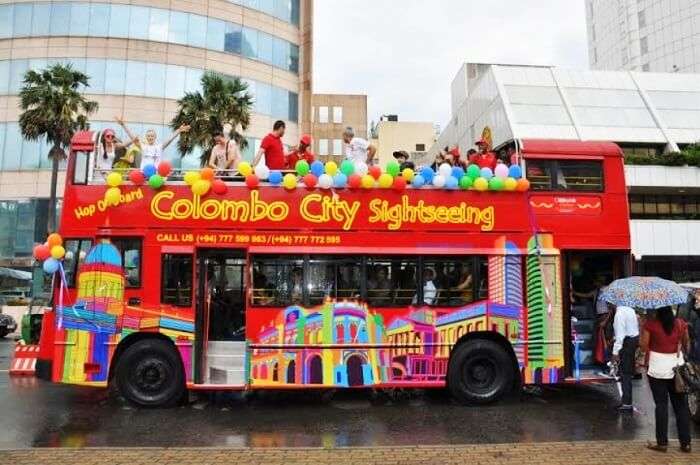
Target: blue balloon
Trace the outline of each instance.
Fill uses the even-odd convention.
[[[273,185],[279,185],[282,181],[283,177],[280,171],[271,171],[268,178],[268,182]]]
[[[426,181],[422,174],[420,175],[416,175],[412,180],[412,186],[415,188],[420,188],[426,184]],[[429,169],[431,172],[433,171]]]
[[[425,183],[432,183],[433,179],[435,176],[435,172],[429,167],[425,167],[421,169],[420,175],[423,179],[424,184]],[[415,181],[415,176],[414,179]]]
[[[490,167],[485,167],[481,169],[481,177],[486,178],[484,179],[490,180],[493,176],[493,172]]]
[[[518,165],[511,165],[509,168],[509,177],[511,177],[515,179],[518,179],[522,178],[522,170],[520,166]]]
[[[446,181],[445,184],[445,188],[448,189],[456,189],[459,187],[459,183],[458,179],[454,176],[449,176]]]
[[[320,177],[324,172],[324,164],[320,161],[316,160],[318,161],[314,161],[310,166],[310,169],[311,173],[315,175],[316,177]]]
[[[452,168],[452,176],[458,180],[462,178],[465,174],[465,172],[463,168],[458,166],[456,166]]]
[[[333,177],[334,187],[337,188],[345,188],[347,185],[347,176],[343,173],[339,172]]]
[[[59,269],[60,263],[59,261],[53,258],[49,258],[43,262],[43,269],[45,273],[50,274],[54,274]]]
[[[157,173],[157,170],[154,164],[149,164],[145,166],[144,167],[142,171],[146,179],[150,179],[149,178]]]

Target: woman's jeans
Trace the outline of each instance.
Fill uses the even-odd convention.
[[[648,376],[649,383],[655,404],[656,441],[658,445],[664,446],[668,445],[668,408],[669,398],[675,414],[679,441],[681,445],[688,445],[691,443],[690,430],[690,417],[687,394],[675,392],[675,385],[673,379],[659,379]]]

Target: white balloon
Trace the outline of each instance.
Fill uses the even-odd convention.
[[[368,172],[368,166],[365,162],[359,161],[355,163],[355,174],[357,174],[360,176],[366,175]]]
[[[452,171],[452,166],[447,163],[444,163],[439,166],[438,171],[439,175],[440,175],[445,178],[447,178],[451,175]]]
[[[440,174],[437,174],[433,179],[433,185],[436,187],[441,188],[445,186],[446,181],[446,177]]]
[[[330,175],[326,174],[322,174],[318,179],[318,184],[319,188],[324,189],[330,189],[333,185],[333,179]]]
[[[270,172],[269,168],[265,165],[263,164],[259,164],[255,167],[254,171],[259,180],[266,180],[269,178]]]

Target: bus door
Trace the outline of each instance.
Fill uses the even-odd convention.
[[[245,372],[245,317],[246,259],[244,250],[228,249],[199,249],[197,256],[197,323],[198,358],[201,362],[195,381],[200,384],[235,385],[246,385]]]

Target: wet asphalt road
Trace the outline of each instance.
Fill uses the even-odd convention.
[[[611,408],[616,402],[614,386],[576,386],[543,389],[539,392],[516,395],[497,404],[483,407],[465,407],[453,404],[444,392],[417,393],[391,400],[372,401],[369,391],[338,392],[329,400],[307,394],[265,393],[245,399],[233,394],[203,395],[182,407],[166,410],[145,410],[134,408],[108,396],[104,390],[50,384],[30,378],[10,378],[7,372],[13,340],[3,339],[0,343],[0,449],[35,447],[133,447],[137,446],[160,447],[176,446],[263,447],[414,445],[602,440],[651,439],[654,431],[653,414],[648,388],[642,381],[635,381],[635,400],[641,412],[620,416]],[[700,438],[700,428],[695,428],[694,437]],[[677,436],[671,423],[671,437]]]

